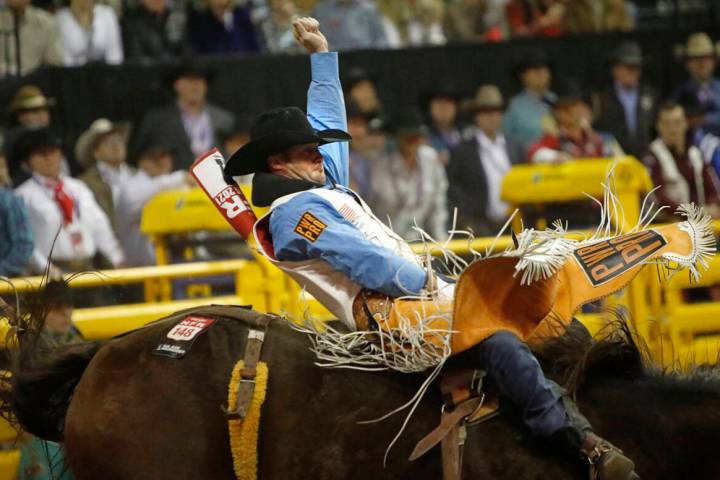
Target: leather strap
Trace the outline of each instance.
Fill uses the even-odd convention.
[[[450,436],[454,429],[462,423],[464,424],[466,418],[472,414],[480,405],[482,401],[482,397],[474,397],[457,406],[452,412],[443,411],[441,417],[441,421],[439,426],[418,442],[409,459],[412,461],[420,457],[445,439]],[[445,447],[443,447],[443,463],[445,463]]]
[[[456,480],[460,479],[461,473],[461,448],[459,440],[460,434],[460,429],[465,427],[458,424],[455,424],[447,435],[443,439],[441,444],[442,460],[443,480]]]
[[[248,334],[244,357],[244,364],[241,373],[241,378],[238,387],[236,409],[231,411],[225,410],[226,415],[232,419],[243,419],[246,415],[253,397],[255,386],[256,368],[259,361],[265,334],[265,330],[253,329],[248,329]]]
[[[446,408],[453,408],[458,405],[473,397],[479,396],[482,386],[482,382],[486,373],[484,370],[472,369],[453,369],[444,371],[440,379],[440,389]]]

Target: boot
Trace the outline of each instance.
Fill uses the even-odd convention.
[[[604,439],[589,431],[583,440],[580,451],[590,464],[590,480],[639,480],[640,478],[634,471],[635,466],[633,461],[624,455],[622,451]]]

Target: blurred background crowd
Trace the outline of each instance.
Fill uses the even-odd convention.
[[[445,238],[458,210],[455,225],[479,235],[494,235],[509,213],[500,196],[501,181],[512,165],[524,163],[561,163],[572,159],[632,155],[644,162],[656,184],[666,186],[656,194],[662,203],[674,207],[689,200],[705,205],[709,214],[720,218],[720,81],[714,75],[720,49],[717,39],[719,6],[712,2],[549,0],[295,0],[176,2],[169,0],[114,1],[70,0],[69,6],[52,1],[6,0],[0,14],[0,95],[6,115],[0,171],[0,275],[11,277],[50,270],[51,276],[91,269],[155,264],[152,244],[139,230],[143,206],[158,192],[192,187],[187,170],[195,157],[217,145],[227,156],[248,141],[251,119],[259,110],[285,104],[301,104],[309,70],[292,37],[291,20],[303,12],[318,18],[332,48],[345,52],[341,61],[351,143],[351,183],[378,215],[409,240],[418,238],[417,226],[437,240]],[[596,214],[579,208],[562,214],[580,225],[597,223]]]

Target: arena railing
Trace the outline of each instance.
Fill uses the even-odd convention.
[[[117,305],[76,309],[73,313],[73,322],[86,339],[93,340],[109,338],[136,328],[181,309],[210,303],[248,305],[260,311],[276,311],[271,290],[263,280],[265,275],[259,263],[251,260],[226,260],[224,261],[198,262],[159,266],[129,268],[83,273],[67,276],[69,286],[74,289],[81,289],[119,285],[143,284],[151,289],[151,295],[146,295],[146,303]],[[178,279],[192,279],[222,274],[234,276],[234,294],[228,295],[177,300],[172,300],[172,281]],[[9,298],[16,293],[21,294],[39,290],[46,280],[41,276],[11,279],[11,284],[0,282],[0,295]]]

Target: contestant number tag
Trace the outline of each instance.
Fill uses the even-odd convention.
[[[167,338],[177,341],[188,341],[192,340],[212,324],[216,320],[190,316],[179,323],[168,332]]]

